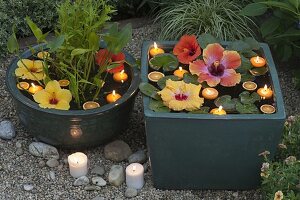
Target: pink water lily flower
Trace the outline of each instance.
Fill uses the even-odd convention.
[[[201,83],[205,81],[211,87],[217,86],[219,84],[226,87],[230,87],[234,86],[239,83],[240,83],[241,79],[241,73],[236,73],[235,69],[237,69],[241,64],[241,58],[238,52],[225,50],[220,44],[216,43],[210,44],[203,50],[203,60],[197,60],[189,64],[189,68],[190,72],[199,76],[198,81]]]

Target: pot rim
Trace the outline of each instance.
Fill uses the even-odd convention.
[[[6,76],[6,85],[8,90],[15,100],[16,100],[28,107],[35,110],[46,113],[55,115],[74,116],[98,115],[108,111],[121,105],[128,100],[133,97],[137,93],[140,80],[140,75],[139,70],[136,66],[131,67],[132,77],[130,86],[124,95],[118,100],[114,103],[107,104],[98,108],[87,110],[66,110],[48,109],[40,108],[37,103],[31,100],[27,97],[23,95],[17,87],[15,77],[13,76],[14,72],[17,67],[17,63],[19,59],[15,57],[7,69]],[[135,64],[136,62],[132,55],[125,51],[122,51],[125,55],[127,62]],[[32,55],[30,48],[21,54],[21,58],[27,58]],[[32,47],[35,50],[45,47],[45,44],[39,44]]]

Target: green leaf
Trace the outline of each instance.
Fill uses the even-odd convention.
[[[237,40],[232,42],[228,45],[228,49],[231,50],[239,51],[240,52],[247,51],[251,50],[251,47],[245,42],[241,40]]]
[[[295,8],[289,4],[283,2],[273,1],[265,1],[260,3],[273,7],[279,8],[289,12],[292,14],[295,14],[296,16],[299,15],[299,14]]]
[[[148,83],[140,83],[139,88],[141,92],[145,95],[157,100],[160,100],[161,99],[159,95],[156,93],[160,91],[157,88],[152,85]]]
[[[162,101],[161,100],[157,101],[159,100],[150,99],[149,108],[150,109],[156,112],[170,112],[170,109],[164,105]]]
[[[254,39],[255,38],[250,37],[246,37],[244,40],[244,42],[246,42],[249,46],[251,50],[259,50],[260,49],[260,45],[259,42]]]
[[[164,89],[166,85],[166,81],[169,79],[173,80],[174,81],[178,81],[180,80],[177,76],[173,75],[168,75],[170,76],[166,76],[158,80],[157,85],[158,85],[160,89]]]
[[[210,107],[200,107],[200,109],[198,110],[192,111],[188,113],[195,114],[208,114],[210,109]]]
[[[241,74],[241,82],[251,81],[255,80],[255,76],[252,75],[248,72],[244,74]]]
[[[247,51],[242,52],[242,55],[246,57],[247,58],[249,58],[257,56],[257,53],[251,50]]]
[[[160,70],[158,69],[163,68],[163,72],[164,70],[166,72],[175,70],[178,67],[179,63],[177,57],[172,54],[166,53],[162,54],[157,55],[149,60],[150,67],[155,70]]]
[[[236,105],[236,110],[241,114],[258,114],[259,112],[258,108],[253,104],[243,104],[239,102]]]
[[[263,39],[264,38],[268,35],[273,33],[280,26],[280,19],[279,19],[276,17],[270,16],[272,17],[270,17],[265,21],[264,22],[260,27],[260,30],[262,34]]]
[[[260,96],[255,92],[254,91],[251,95],[248,91],[245,91],[241,93],[240,94],[239,96],[241,103],[246,104],[250,104],[255,103],[255,102],[260,100]]]
[[[76,55],[81,55],[86,53],[92,51],[91,49],[86,49],[78,48],[73,50],[72,49],[71,56],[71,57],[78,56]]]
[[[219,43],[219,40],[210,34],[206,33],[202,33],[198,38],[198,41],[202,49],[207,48],[205,47],[209,44],[215,43]]]
[[[43,34],[43,33],[39,27],[38,29],[38,26],[29,18],[31,17],[26,16],[26,21],[30,28],[36,38],[38,42],[38,43],[43,42],[44,42],[48,34],[49,33]]]
[[[185,73],[183,77],[183,81],[186,83],[190,83],[193,84],[198,85],[200,84],[198,80],[198,76],[195,74],[193,75],[189,73]]]
[[[253,16],[258,16],[263,14],[267,11],[268,7],[265,5],[261,3],[253,3],[249,4],[244,8],[241,10],[240,15]]]
[[[61,35],[57,37],[51,41],[47,44],[47,48],[49,48],[51,52],[55,51],[60,48],[63,44],[65,40],[65,36],[63,35]]]
[[[19,46],[16,36],[15,31],[15,27],[14,25],[12,29],[12,33],[11,35],[8,39],[7,44],[7,48],[10,53],[17,53],[19,50]]]
[[[248,73],[248,69],[249,71],[252,67],[249,59],[244,57],[245,56],[241,55],[242,64],[241,65],[236,71],[242,74]]]
[[[97,76],[96,75],[93,79],[93,81],[94,85],[95,85],[100,88],[102,88],[104,84],[105,83],[103,79],[101,79]]]
[[[250,70],[248,71],[254,76],[258,76],[265,75],[268,71],[268,67],[255,67]]]
[[[229,95],[224,95],[219,97],[214,101],[214,102],[217,107],[222,106],[225,111],[231,112],[235,112],[236,110],[236,108],[235,108],[238,101],[238,99],[234,98],[233,100],[232,97]]]
[[[96,51],[100,48],[100,38],[95,32],[91,32],[89,35],[88,39],[89,45],[89,49],[93,49],[91,50]]]
[[[294,6],[294,8],[298,10],[300,2],[300,0],[288,0],[289,3]]]
[[[292,46],[288,45],[284,45],[284,54],[282,56],[282,61],[288,61],[289,59],[290,58],[291,58],[293,51]]]

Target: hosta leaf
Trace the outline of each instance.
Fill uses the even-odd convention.
[[[241,103],[246,104],[251,104],[255,103],[255,102],[260,100],[260,96],[255,92],[254,91],[251,95],[248,91],[243,91],[245,92],[242,92],[239,96]]]
[[[268,71],[268,67],[256,67],[254,68],[253,68],[250,70],[248,71],[254,76],[260,76],[266,74]]]
[[[224,95],[219,97],[214,101],[214,102],[217,107],[222,106],[225,111],[232,112],[236,111],[236,105],[238,101],[238,99],[234,98],[233,100],[232,97],[229,95]]]
[[[252,16],[258,16],[263,14],[267,11],[268,7],[266,5],[259,3],[252,3],[250,4],[249,4],[245,7],[244,7],[240,13],[241,15]]]
[[[159,90],[155,87],[152,85],[148,83],[141,83],[139,86],[140,91],[145,95],[157,100],[160,100],[161,99],[159,95],[157,93]]]
[[[210,107],[208,107],[204,106],[206,107],[202,107],[198,110],[189,112],[189,113],[194,114],[208,114],[209,113]]]
[[[236,105],[236,110],[241,114],[258,114],[259,112],[258,108],[253,104],[243,104],[239,102]]]
[[[160,89],[164,89],[166,85],[166,81],[169,79],[173,80],[174,81],[178,81],[180,80],[177,76],[173,75],[169,75],[171,76],[166,76],[158,80],[157,85],[158,85]]]
[[[149,60],[150,67],[155,70],[160,70],[158,69],[163,68],[163,71],[168,72],[166,71],[171,71],[175,70],[178,66],[179,65],[177,57],[172,54],[166,53],[162,54],[157,55]]]
[[[183,81],[186,83],[190,83],[192,84],[199,85],[200,83],[198,81],[198,76],[194,74],[195,75],[193,75],[189,73],[185,73],[183,77]]]
[[[162,101],[160,100],[158,100],[150,99],[149,108],[150,109],[156,112],[170,112],[170,109],[164,105]]]

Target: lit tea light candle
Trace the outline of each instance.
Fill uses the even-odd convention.
[[[255,82],[249,81],[247,81],[242,84],[242,85],[245,90],[249,91],[253,91],[257,89],[257,84]]]
[[[203,88],[202,95],[205,99],[212,100],[217,98],[219,93],[218,92],[215,88],[205,88],[204,90]]]
[[[264,67],[266,63],[266,60],[264,58],[257,56],[256,57],[252,57],[250,60],[251,64],[255,67]]]
[[[266,104],[265,104],[261,106],[260,109],[264,114],[271,114],[275,112],[276,110],[274,106]]]
[[[268,99],[272,98],[273,94],[273,91],[265,85],[263,88],[259,88],[257,91],[257,92],[261,97],[263,99]]]
[[[224,110],[222,106],[219,106],[219,108],[215,108],[210,111],[211,114],[218,115],[226,115],[226,111]]]
[[[28,90],[30,86],[29,83],[25,82],[20,82],[17,84],[17,88],[21,90]]]
[[[149,80],[155,82],[159,82],[157,81],[165,76],[163,73],[156,71],[152,71],[154,72],[150,72],[148,75],[148,78]]]
[[[87,157],[84,153],[78,152],[75,153],[68,156],[68,161],[69,165],[70,175],[75,178],[79,178],[79,177],[87,175],[88,170],[87,165],[87,161],[88,161]]]
[[[188,73],[188,71],[183,69],[182,67],[179,67],[179,69],[175,70],[173,74],[179,78],[182,79],[185,73]]]
[[[143,165],[142,165],[138,163],[133,163],[128,166],[127,165],[126,172],[126,183],[127,187],[129,187],[137,189],[141,189],[143,187],[144,183],[144,169]]]
[[[106,98],[107,102],[112,103],[116,101],[121,98],[121,95],[115,92],[115,90],[113,90],[113,92],[109,94],[108,94]]]
[[[128,76],[123,69],[121,72],[114,73],[113,78],[116,82],[124,83],[128,78]]]
[[[69,80],[63,79],[64,80],[60,80],[58,81],[60,86],[62,87],[66,87],[69,86],[70,82]]]
[[[34,83],[31,83],[31,87],[27,90],[32,94],[35,94],[40,91],[43,90],[43,87],[39,85],[35,85]]]
[[[154,42],[154,48],[150,49],[150,53],[149,51],[151,57],[154,57],[156,55],[165,53],[165,51],[157,46],[156,42]]]
[[[92,101],[88,101],[83,104],[83,109],[85,110],[94,109],[100,107],[100,104],[96,102]]]

